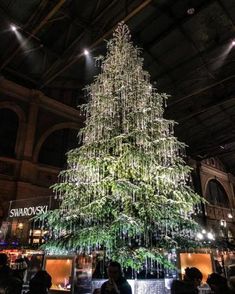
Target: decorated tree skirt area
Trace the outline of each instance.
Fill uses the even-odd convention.
[[[14,270],[20,268],[24,273],[24,285],[22,294],[27,293],[29,289],[29,282],[37,270],[42,269],[46,270],[52,276],[52,286],[49,293],[86,294],[93,294],[95,289],[99,289],[104,282],[108,280],[106,270],[108,263],[104,262],[100,253],[91,255],[44,255],[43,251],[29,250],[12,249],[10,250],[0,250],[8,255],[10,267]],[[186,267],[196,267],[203,273],[203,279],[202,283],[205,283],[209,274],[216,271],[220,271],[226,276],[231,265],[235,264],[235,256],[234,252],[226,252],[214,250],[201,250],[196,252],[178,252],[176,257],[177,261],[177,269],[173,270],[163,269],[161,265],[153,266],[150,272],[143,271],[135,272],[124,271],[127,279],[132,289],[132,294],[143,294],[147,293],[162,294],[166,294],[170,293],[171,284],[173,280],[183,276]],[[25,263],[19,264],[16,262],[19,257],[24,257],[27,262],[27,267]],[[203,286],[200,293],[209,293]]]
[[[103,260],[94,255],[92,256],[60,256],[45,256],[44,261],[44,269],[52,276],[52,282],[51,293],[60,293],[93,294],[95,289],[100,289],[103,283],[108,280],[106,269],[107,269],[107,263]],[[132,289],[132,294],[152,294],[170,294],[170,290],[173,279],[179,278],[178,272],[184,275],[184,271],[186,267],[196,267],[203,273],[203,283],[205,283],[207,278],[213,271],[215,256],[210,252],[206,253],[199,252],[201,253],[181,253],[177,255],[178,263],[178,270],[169,271],[169,269],[164,269],[161,267],[155,268],[154,266],[152,272],[141,271],[137,273],[133,272],[134,276],[132,276],[132,272],[124,271],[126,278]],[[206,293],[203,289],[202,293]]]

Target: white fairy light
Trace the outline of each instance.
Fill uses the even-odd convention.
[[[199,232],[198,234],[197,232],[197,238],[200,240],[204,239],[204,238],[203,234]]]
[[[207,233],[207,238],[210,240],[214,240],[214,235],[210,232]]]

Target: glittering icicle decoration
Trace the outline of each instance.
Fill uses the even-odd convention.
[[[166,267],[171,267],[169,260],[165,258],[164,251],[183,246],[191,245],[194,240],[196,223],[190,218],[195,205],[200,203],[201,199],[185,183],[190,170],[180,155],[185,146],[174,137],[174,122],[163,118],[164,109],[168,95],[159,93],[150,83],[150,76],[143,68],[143,61],[140,55],[140,50],[133,46],[128,27],[121,22],[114,32],[114,36],[107,44],[107,54],[105,58],[98,57],[96,65],[101,65],[101,73],[95,79],[94,83],[86,88],[85,93],[89,102],[80,108],[86,116],[85,126],[81,131],[79,135],[82,145],[68,153],[68,165],[67,170],[61,172],[59,184],[54,185],[56,197],[61,200],[61,207],[46,215],[46,223],[54,231],[46,245],[48,248],[55,246],[64,250],[73,250],[89,254],[96,250],[104,250],[105,256],[119,261],[125,266],[130,266],[136,270],[144,266],[151,271],[155,261],[159,269],[162,263]]]

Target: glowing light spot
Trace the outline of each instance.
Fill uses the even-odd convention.
[[[214,240],[214,237],[212,233],[210,232],[208,232],[207,236],[209,240]]]
[[[11,25],[11,30],[15,32],[16,30],[17,32],[17,27],[15,25]]]
[[[89,52],[86,48],[84,51],[84,55],[87,55],[85,56],[89,55]]]
[[[202,233],[197,233],[197,238],[200,240],[202,240],[204,237]]]

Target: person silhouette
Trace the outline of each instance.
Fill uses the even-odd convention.
[[[40,269],[30,281],[29,286],[29,290],[28,294],[47,294],[48,292],[48,291],[52,285],[52,279],[50,275],[45,271]]]
[[[171,288],[171,294],[197,294],[198,292],[198,286],[200,286],[203,276],[199,269],[196,268],[196,267],[192,267],[190,268],[186,268],[185,271],[185,275],[183,281],[181,281],[177,280],[173,281]]]
[[[113,261],[109,263],[109,265],[107,271],[109,279],[109,280],[102,284],[100,292],[102,294],[132,294],[132,291],[130,286],[126,279],[123,277],[122,272],[121,265],[117,262]]]
[[[20,278],[16,276],[14,272],[8,265],[8,258],[6,254],[4,253],[0,253],[0,292],[10,294],[20,294],[22,289],[23,282]]]
[[[227,294],[231,293],[230,288],[229,290],[227,279],[219,274],[217,273],[212,273],[212,274],[208,276],[207,283],[210,287],[213,292],[213,293],[218,294]]]

